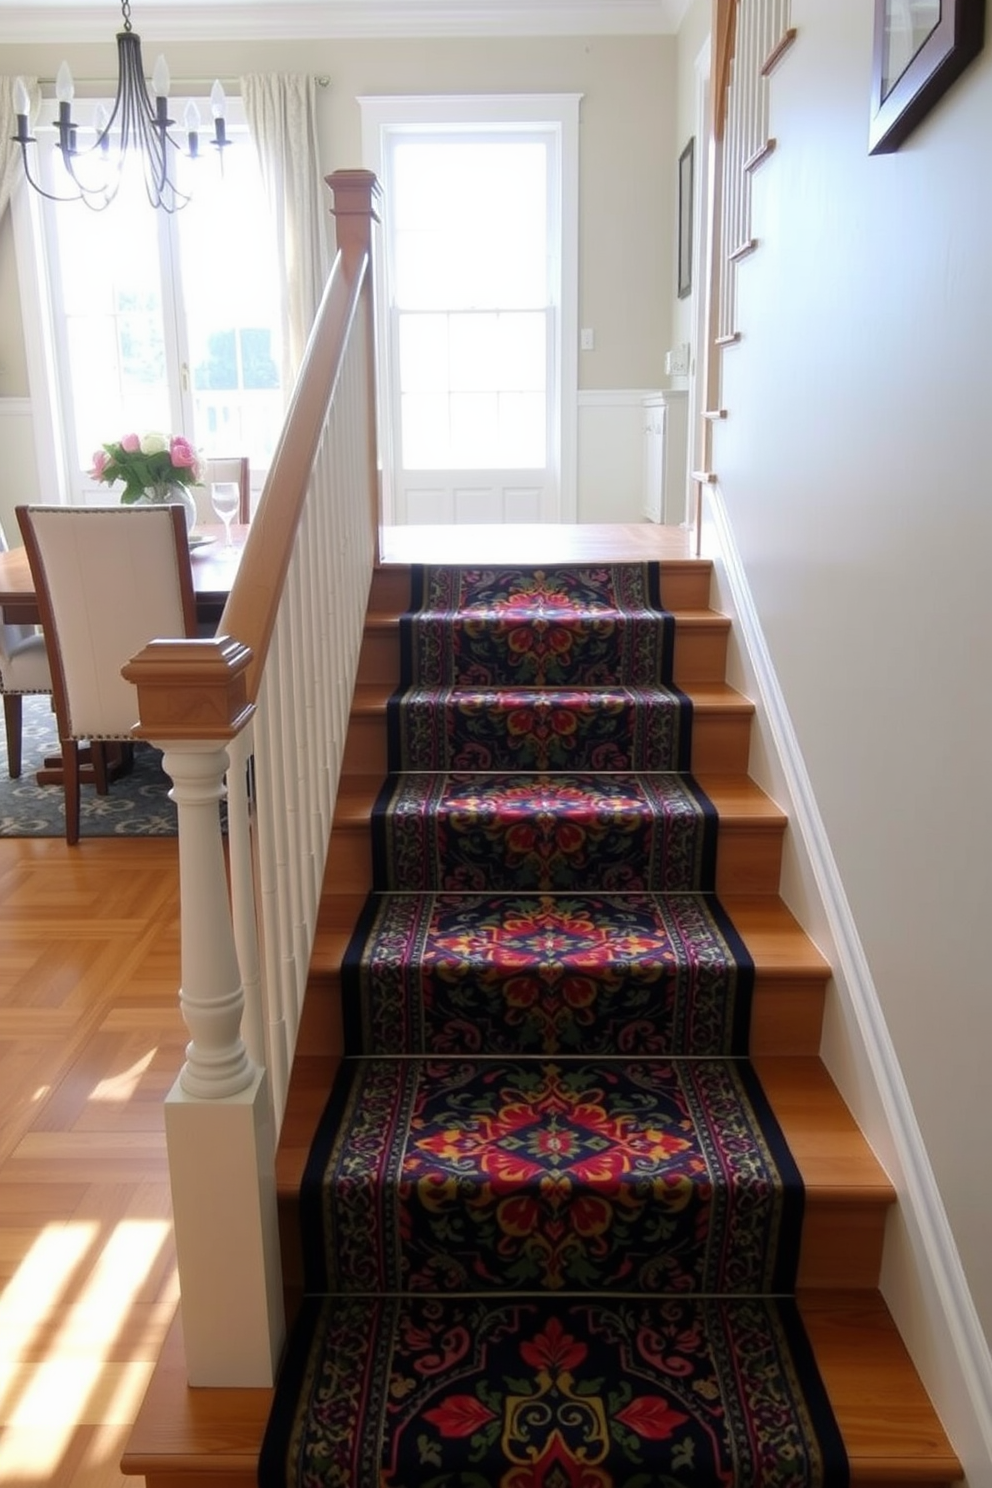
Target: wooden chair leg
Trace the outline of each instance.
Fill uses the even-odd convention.
[[[66,841],[68,845],[75,845],[79,842],[80,812],[79,753],[77,740],[73,739],[60,740],[62,761],[65,808]]]
[[[90,760],[92,767],[95,786],[97,794],[104,796],[108,794],[108,781],[107,752],[105,744],[99,741],[91,741],[89,746]]]
[[[20,694],[4,693],[3,697],[6,740],[8,763],[8,773],[11,779],[17,779],[21,776],[22,758],[22,698]]]

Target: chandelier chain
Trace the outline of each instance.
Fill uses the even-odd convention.
[[[132,32],[131,11],[130,0],[122,0],[122,10],[123,24],[125,32]]]

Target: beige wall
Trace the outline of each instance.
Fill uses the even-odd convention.
[[[601,388],[655,387],[661,382],[670,326],[672,267],[671,220],[675,149],[674,130],[675,40],[663,37],[613,38],[609,37],[503,40],[360,41],[348,40],[271,43],[174,43],[163,45],[174,78],[210,78],[216,70],[226,79],[262,70],[309,71],[330,79],[318,102],[323,172],[361,164],[360,114],[355,96],[374,93],[581,92],[580,255],[580,323],[596,330],[596,350],[580,354],[579,386]],[[115,70],[112,34],[107,45],[16,45],[0,49],[0,71],[52,78],[64,53],[78,78],[107,78]],[[0,359],[8,335],[9,299],[0,288]],[[148,66],[160,47],[145,25],[143,49]]]
[[[872,7],[859,0],[793,0],[799,41],[773,78],[771,131],[778,150],[754,178],[755,234],[762,246],[739,273],[739,344],[724,357],[726,424],[715,429],[714,464],[772,658],[985,1334],[992,1338],[989,1058],[992,1004],[986,934],[992,902],[992,788],[990,782],[992,639],[988,602],[992,521],[992,486],[983,455],[992,400],[992,297],[988,288],[992,211],[987,158],[992,101],[992,44],[896,154],[874,159],[867,152]]]

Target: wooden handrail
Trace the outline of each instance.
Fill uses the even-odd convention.
[[[246,679],[248,698],[254,702],[264,664],[329,403],[338,377],[351,326],[359,305],[370,262],[372,221],[377,221],[380,188],[374,174],[364,171],[342,171],[326,178],[334,193],[339,243],[337,258],[307,345],[296,389],[218,632],[236,637],[253,652]]]

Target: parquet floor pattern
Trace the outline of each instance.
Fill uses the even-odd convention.
[[[162,1102],[182,1063],[186,1032],[179,1013],[178,869],[176,840],[93,840],[69,850],[60,839],[4,839],[0,841],[0,1483],[9,1488],[114,1488],[135,1482],[122,1476],[118,1462],[178,1301],[165,1147]]]

